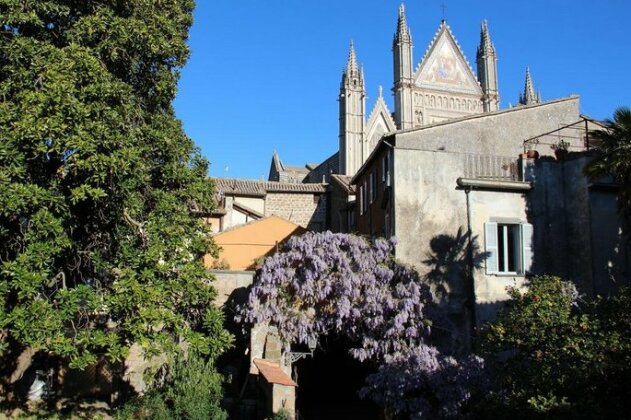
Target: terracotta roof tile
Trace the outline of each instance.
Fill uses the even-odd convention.
[[[226,194],[238,194],[258,196],[263,196],[269,192],[304,193],[323,193],[327,190],[324,184],[316,183],[290,183],[270,181],[249,180],[224,178],[212,178],[217,190],[221,190]]]
[[[268,383],[274,384],[278,384],[288,386],[292,386],[297,387],[298,385],[284,372],[283,372],[278,364],[262,359],[254,359],[253,361],[255,365],[259,370]]]

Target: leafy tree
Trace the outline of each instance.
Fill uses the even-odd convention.
[[[187,339],[193,349],[212,356],[220,354],[231,340],[222,327],[221,316],[212,304],[215,293],[198,257],[214,249],[205,226],[194,213],[212,208],[213,186],[207,182],[207,163],[183,131],[171,106],[180,69],[188,57],[187,38],[194,5],[192,0],[73,1],[69,0],[0,0],[0,225],[0,347],[3,367],[11,366],[17,352],[28,347],[60,357],[74,367],[86,367],[103,354],[112,360],[121,360],[132,342],[139,342],[149,351],[176,352],[180,338]]]
[[[292,342],[305,343],[330,333],[348,337],[352,343],[350,353],[355,359],[383,366],[369,380],[362,394],[398,413],[430,414],[437,413],[456,415],[459,408],[468,398],[465,382],[455,380],[463,375],[460,371],[482,370],[482,359],[474,359],[462,366],[454,359],[445,357],[427,343],[433,322],[437,318],[428,286],[422,283],[416,271],[397,262],[393,256],[395,242],[378,239],[371,242],[360,236],[326,233],[308,233],[290,239],[278,253],[266,259],[257,274],[247,304],[241,308],[240,320],[255,323],[267,322],[276,327],[287,350]],[[435,398],[436,394],[449,395],[454,398]]]
[[[590,137],[595,140],[596,148],[596,154],[594,158],[585,168],[585,173],[595,179],[611,176],[619,185],[618,199],[619,209],[626,234],[631,234],[631,110],[627,107],[620,107],[614,112],[613,120],[605,120],[605,129],[590,131]]]
[[[173,366],[164,385],[128,403],[116,413],[116,418],[121,420],[132,419],[163,419],[222,420],[227,419],[227,414],[220,406],[222,394],[221,384],[222,378],[215,370],[212,361],[208,361],[193,352],[185,359],[180,357]]]
[[[534,277],[525,292],[514,289],[510,290],[511,299],[509,309],[493,324],[487,327],[483,337],[483,347],[496,357],[495,391],[487,394],[488,398],[480,405],[485,417],[499,415],[503,418],[617,418],[617,413],[629,413],[631,394],[627,383],[631,375],[631,293],[626,289],[615,297],[588,303],[582,301],[572,283],[550,276]]]

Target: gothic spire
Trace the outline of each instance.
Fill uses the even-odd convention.
[[[526,75],[524,91],[520,96],[519,100],[520,104],[527,105],[541,102],[540,101],[540,96],[535,91],[534,84],[533,84],[530,72],[529,67],[526,67]]]
[[[346,68],[346,75],[350,77],[359,74],[357,60],[353,42],[351,39],[350,45]]]
[[[413,68],[412,59],[412,41],[410,32],[405,15],[405,6],[401,4],[398,11],[397,30],[394,37],[393,44],[394,81],[393,90],[395,97],[395,118],[396,126],[401,129],[412,128],[413,124],[412,81]]]
[[[351,39],[349,50],[346,66],[343,72],[342,76],[341,85],[341,89],[345,89],[352,86],[353,87],[363,88],[364,78],[363,71],[363,67],[360,71],[356,55],[353,41]]]
[[[353,175],[363,163],[363,148],[365,104],[365,92],[363,68],[359,67],[353,42],[351,40],[346,66],[343,72],[339,97],[339,117],[340,123],[339,140],[340,144],[339,167],[340,174]]]
[[[490,37],[488,27],[488,23],[485,18],[481,25],[480,40],[480,44],[477,51],[477,57],[487,56],[495,53],[495,49]]]
[[[476,59],[478,72],[478,78],[481,87],[484,93],[483,102],[483,108],[485,112],[495,111],[499,109],[499,98],[497,74],[497,57],[495,49],[489,33],[488,23],[485,19],[481,24],[480,41],[480,45],[478,46]]]
[[[395,45],[400,42],[404,42],[411,43],[411,35],[407,23],[405,13],[405,8],[403,3],[399,6],[399,11],[397,25],[397,30],[395,34],[394,41]]]

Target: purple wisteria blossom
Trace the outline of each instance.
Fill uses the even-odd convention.
[[[484,360],[478,356],[472,355],[460,360],[441,354],[436,348],[429,346],[419,346],[404,353],[386,357],[385,362],[381,365],[376,373],[368,376],[366,384],[360,391],[360,396],[370,398],[380,405],[388,408],[394,414],[404,414],[413,419],[419,418],[455,418],[461,416],[461,409],[471,396],[470,389],[474,387],[481,389],[486,386],[486,376],[484,370]]]
[[[291,238],[279,252],[265,260],[257,275],[247,303],[241,310],[239,320],[254,323],[268,322],[276,326],[284,343],[307,343],[309,338],[317,339],[321,334],[342,333],[357,342],[358,346],[351,349],[351,354],[360,361],[369,360],[380,361],[386,355],[420,345],[427,336],[431,322],[426,315],[427,306],[432,300],[429,288],[422,283],[416,271],[395,261],[393,257],[395,240],[377,239],[371,242],[356,235],[326,233],[309,233]]]
[[[468,394],[459,382],[471,368],[482,368],[474,363],[460,366],[455,359],[441,355],[437,349],[426,344],[432,323],[434,307],[429,287],[423,283],[415,270],[396,261],[393,256],[395,240],[376,239],[371,241],[358,235],[325,233],[307,233],[292,238],[274,255],[267,258],[255,278],[248,302],[239,309],[238,322],[268,323],[277,327],[280,337],[287,349],[293,343],[304,343],[330,333],[340,334],[350,338],[354,344],[349,353],[359,361],[369,361],[381,366],[378,372],[370,377],[362,394],[398,412],[421,413],[431,409],[429,399],[422,397],[406,398],[415,389],[422,394],[431,387],[434,401],[439,400],[446,413],[453,412],[467,399]],[[415,379],[409,371],[422,377]]]

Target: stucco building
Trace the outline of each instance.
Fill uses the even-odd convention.
[[[305,165],[299,179],[293,177],[290,182],[319,183],[327,188],[327,229],[398,238],[397,257],[421,271],[454,320],[454,340],[457,346],[466,347],[473,327],[494,315],[498,304],[507,298],[506,287],[523,283],[527,275],[549,273],[573,279],[586,294],[605,293],[612,289],[612,269],[627,280],[630,269],[629,251],[618,235],[614,186],[591,182],[582,175],[582,167],[589,158],[589,130],[601,127],[598,123],[580,114],[578,96],[543,102],[532,80],[530,69],[526,69],[524,87],[515,107],[500,109],[496,52],[487,21],[482,22],[474,72],[450,27],[443,19],[418,64],[414,62],[412,37],[403,6],[399,8],[392,47],[394,112],[389,111],[381,88],[371,111],[366,113],[364,73],[352,43],[341,79],[339,98],[339,149],[320,165]],[[289,172],[281,163],[277,153],[273,156],[269,179],[290,179]]]
[[[606,294],[631,280],[631,254],[628,243],[621,235],[616,209],[616,184],[588,180],[581,171],[590,158],[589,131],[603,126],[580,113],[578,95],[543,102],[527,68],[523,91],[516,106],[500,110],[496,52],[487,22],[482,22],[474,72],[446,21],[442,21],[417,66],[413,58],[411,33],[402,5],[397,16],[393,45],[393,113],[387,107],[382,88],[370,112],[366,113],[364,73],[352,43],[341,79],[339,95],[339,149],[321,164],[285,165],[275,152],[271,160],[269,181],[216,180],[222,206],[215,220],[219,229],[274,214],[308,229],[358,233],[369,236],[397,236],[396,258],[419,269],[451,322],[444,337],[456,352],[468,352],[477,326],[494,316],[498,308],[507,298],[506,287],[523,285],[528,275],[554,274],[574,281],[582,293],[589,295]],[[262,348],[269,335],[262,335],[252,343],[252,357],[268,358]]]

